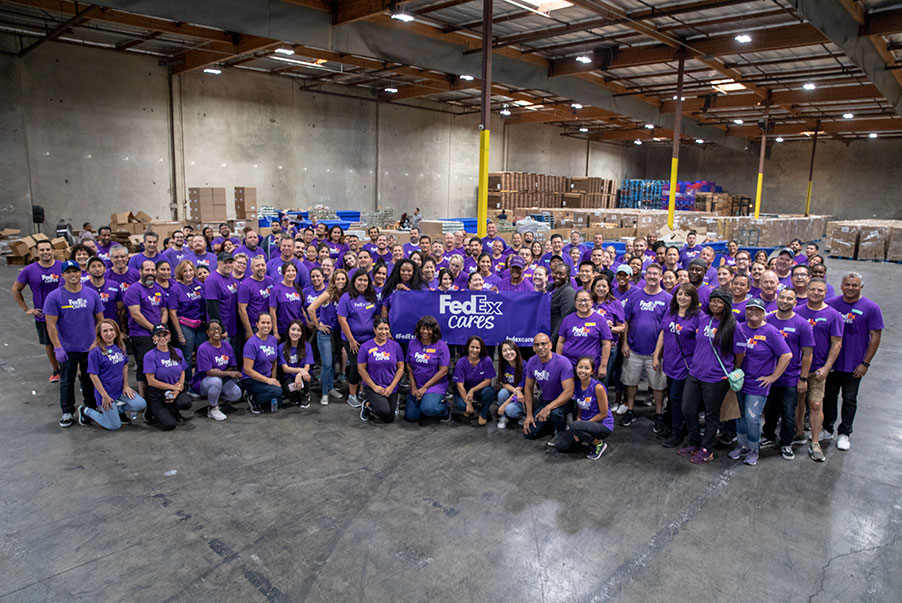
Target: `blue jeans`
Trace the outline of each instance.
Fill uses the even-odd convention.
[[[489,419],[491,412],[491,406],[496,398],[494,389],[490,386],[487,386],[476,392],[474,396],[474,402],[478,402],[480,406],[479,414],[482,418]],[[466,403],[460,395],[455,384],[454,387],[454,402],[457,409],[462,412],[466,410]]]
[[[554,434],[565,432],[567,427],[567,416],[572,413],[573,407],[572,399],[566,403],[554,409],[549,414],[547,421],[536,421],[523,436],[528,439],[536,439],[546,434],[550,431]],[[533,417],[535,418],[538,414],[548,403],[540,397],[533,397]]]
[[[241,390],[238,384],[234,379],[208,376],[200,382],[197,393],[203,396],[206,396],[211,407],[218,406],[220,399],[230,402],[238,401],[241,397]]]
[[[449,410],[448,404],[443,401],[444,396],[440,393],[426,393],[419,401],[411,394],[408,395],[405,406],[405,420],[410,421],[417,421],[424,417],[446,417]]]
[[[281,406],[283,395],[283,390],[281,386],[275,386],[250,378],[243,378],[241,382],[242,387],[247,391],[255,404],[261,409],[270,410],[271,406],[272,400],[276,400],[277,406]]]
[[[334,360],[333,341],[331,333],[326,333],[316,330],[316,343],[320,354],[321,370],[321,390],[322,395],[327,395],[329,391],[333,389],[334,385],[334,368],[335,364]]]
[[[682,403],[683,391],[685,383],[685,379],[679,380],[668,378],[669,384],[669,407],[671,410],[671,432],[681,437],[684,426],[684,420],[682,410]]]
[[[746,394],[740,391],[737,395],[740,409],[740,416],[737,422],[737,430],[738,444],[756,452],[759,448],[761,431],[761,415],[765,405],[766,400],[766,396]]]
[[[129,411],[138,412],[144,410],[146,406],[146,402],[141,396],[136,393],[134,398],[130,399],[123,394],[120,398],[116,400],[109,410],[96,409],[86,406],[85,411],[86,415],[99,425],[109,430],[118,430],[121,426],[120,411]]]
[[[525,410],[521,400],[515,400],[507,405],[504,410],[504,415],[511,419],[519,419],[525,415]],[[499,407],[509,400],[509,398],[513,395],[509,390],[502,388],[498,393],[497,397]]]
[[[795,418],[798,395],[798,390],[796,386],[779,386],[773,385],[770,390],[764,412],[765,421],[763,428],[763,437],[770,439],[776,439],[776,425],[778,418],[781,422],[779,446],[791,446],[795,431]]]
[[[201,327],[194,328],[184,325],[180,325],[181,329],[186,341],[184,345],[178,345],[188,366],[185,370],[185,383],[190,383],[193,373],[192,355],[197,349],[206,339],[206,334]]]

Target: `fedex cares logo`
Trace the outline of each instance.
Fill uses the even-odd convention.
[[[42,274],[41,279],[43,284],[56,284],[59,282],[60,276],[59,274],[55,274],[51,273],[52,274]]]
[[[374,361],[391,361],[391,356],[390,352],[380,350],[376,348],[372,348],[369,353]]]
[[[654,312],[659,305],[664,306],[664,302],[660,300],[650,300],[646,301],[642,299],[639,303],[639,309],[642,311],[647,311]]]
[[[421,352],[414,353],[414,362],[426,364],[429,363],[431,356],[430,354]]]
[[[573,326],[571,330],[571,335],[574,337],[587,337],[590,335],[590,331],[589,326],[585,325],[583,326]]]
[[[471,328],[494,329],[494,317],[504,314],[501,309],[502,301],[490,301],[486,295],[473,295],[466,301],[453,300],[450,295],[441,295],[439,302],[439,315],[449,315],[448,322],[448,328]]]

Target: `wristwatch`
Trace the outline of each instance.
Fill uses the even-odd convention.
[[[800,375],[799,380],[803,382],[807,382],[808,381],[808,377],[801,377]]]
[[[868,362],[863,361],[861,364],[868,368],[870,367],[870,363]]]

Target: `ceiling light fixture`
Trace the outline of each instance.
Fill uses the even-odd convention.
[[[748,43],[750,43],[752,40],[751,36],[747,34],[743,33],[743,34],[736,35],[734,39],[738,42],[743,44]]]
[[[414,17],[408,14],[404,13],[395,13],[391,15],[392,19],[404,22],[406,23],[414,21]]]
[[[633,141],[635,145],[641,145],[643,144],[641,140],[639,139],[637,139]]]
[[[388,87],[384,89],[384,92],[390,94],[394,94],[398,92],[398,89],[393,87]]]
[[[589,129],[585,127],[580,127],[579,130],[579,132],[585,133],[589,132]]]
[[[876,139],[878,136],[879,135],[875,132],[873,132],[869,134],[869,138],[874,139]]]
[[[507,108],[503,108],[500,112],[500,115],[505,116],[509,116],[511,115],[511,111],[508,109]]]
[[[656,127],[654,125],[650,123],[647,123],[643,126],[647,129],[652,130]]]
[[[593,61],[591,57],[583,55],[579,56],[577,56],[575,60],[580,63],[585,64],[591,64]]]
[[[810,83],[804,83],[803,88],[805,90],[809,90],[807,91],[813,90],[816,88],[816,84],[808,82]]]
[[[468,81],[472,81],[475,79],[474,76],[467,74],[463,74],[459,76],[461,80]]]
[[[287,56],[290,56],[295,54],[294,50],[290,48],[278,48],[273,51],[276,53]]]
[[[782,137],[776,137],[775,140],[778,143],[782,143],[784,140],[784,138]]]
[[[202,72],[209,74],[217,75],[221,74],[221,70],[217,68],[205,68]]]
[[[700,138],[699,138],[694,141],[698,144],[704,144],[704,140]]]
[[[308,61],[280,56],[269,56],[270,59],[286,63],[303,66],[317,68],[321,68],[321,65],[317,63]]]
[[[685,101],[686,99],[686,97],[682,96],[680,97],[680,101]],[[677,100],[677,96],[675,94],[672,98],[672,100],[676,101]]]
[[[741,119],[734,119],[733,122],[734,124],[739,125],[743,125],[744,123],[745,122]]]
[[[846,119],[850,119],[854,118],[854,114],[850,112],[847,112],[843,114],[843,118]]]
[[[579,103],[571,103],[571,108],[578,110],[583,108],[583,105]]]

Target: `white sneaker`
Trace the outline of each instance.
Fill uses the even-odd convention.
[[[500,429],[506,429],[507,423],[507,417],[503,415],[499,418],[499,419],[497,423],[497,428]]]
[[[844,451],[848,451],[850,448],[850,440],[849,436],[844,434],[840,434],[837,439],[836,446],[837,450]]]
[[[826,430],[822,429],[821,430],[819,436],[819,441],[828,441],[832,440],[833,436],[833,432],[827,432]]]
[[[210,408],[207,413],[207,417],[217,421],[221,421],[226,420],[227,416],[218,408]]]
[[[321,396],[320,404],[324,406],[328,405],[329,403],[329,395],[327,394]]]
[[[618,415],[623,415],[627,412],[628,408],[626,405],[621,403],[617,408],[615,412]]]
[[[328,393],[328,397],[329,396],[336,398],[340,398],[343,397],[343,396],[340,391],[333,387]]]
[[[349,395],[347,399],[347,404],[354,408],[360,408],[362,405],[362,403],[356,395]]]

